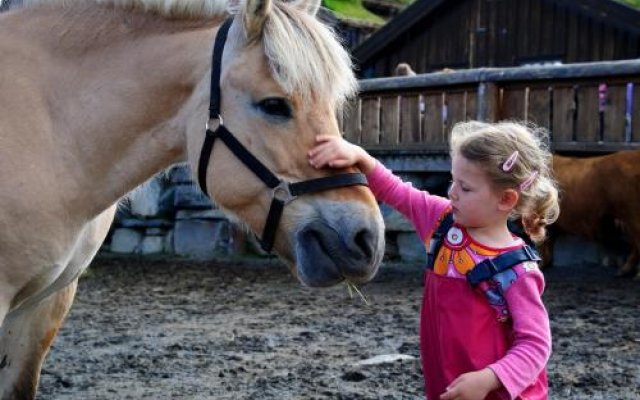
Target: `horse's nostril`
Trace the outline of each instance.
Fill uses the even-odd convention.
[[[371,231],[367,229],[362,229],[355,234],[354,239],[354,243],[357,247],[367,259],[372,258],[374,249],[373,242],[373,235]]]

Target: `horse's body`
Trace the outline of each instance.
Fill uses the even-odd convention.
[[[624,263],[619,269],[619,275],[635,274],[640,260],[640,174],[638,167],[640,163],[640,150],[631,150],[602,156],[582,158],[554,155],[553,162],[554,175],[561,190],[561,210],[560,217],[551,227],[551,236],[542,249],[544,264],[552,264],[553,236],[562,233],[576,235],[603,244],[606,251],[616,251],[627,246],[620,232],[625,230],[630,239],[630,251]]]
[[[186,158],[196,167],[203,140],[209,97],[212,43],[224,14],[225,4],[203,3],[195,8],[168,7],[164,12],[190,14],[192,18],[162,16],[160,2],[144,6],[153,10],[147,13],[133,3],[123,7],[86,2],[69,5],[35,5],[0,14],[0,308],[0,399],[34,398],[41,363],[73,299],[78,275],[86,268],[107,234],[118,199],[155,173]],[[307,164],[306,153],[319,133],[339,134],[334,112],[338,104],[353,88],[353,78],[344,52],[313,17],[319,2],[306,0],[290,5],[248,0],[235,18],[224,53],[221,84],[224,123],[252,153],[281,178],[298,181],[329,175],[331,171],[315,171]],[[276,235],[274,249],[305,285],[324,286],[343,281],[365,282],[375,274],[383,253],[383,224],[373,196],[365,187],[345,187],[302,197],[286,207]],[[206,179],[210,197],[256,232],[261,232],[271,197],[270,191],[221,144],[215,144]]]

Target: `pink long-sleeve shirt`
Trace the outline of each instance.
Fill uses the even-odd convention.
[[[511,399],[518,398],[519,394],[534,382],[547,363],[551,350],[551,339],[548,315],[541,298],[544,287],[544,279],[542,273],[536,268],[520,266],[517,278],[503,293],[511,320],[513,343],[502,358],[487,366],[493,370]],[[414,188],[410,183],[404,182],[377,161],[375,168],[367,176],[370,188],[378,200],[387,204],[405,215],[413,224],[420,238],[427,247],[434,230],[438,227],[440,218],[450,205],[449,200]],[[453,273],[447,273],[451,276],[465,279],[464,275]],[[471,347],[468,352],[474,352]]]

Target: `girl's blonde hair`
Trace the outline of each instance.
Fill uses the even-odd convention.
[[[483,168],[497,189],[516,189],[519,193],[519,201],[512,211],[511,218],[521,218],[524,229],[534,242],[543,242],[546,232],[546,226],[555,222],[559,214],[558,187],[551,175],[552,156],[548,148],[548,134],[544,129],[530,125],[525,125],[514,122],[487,123],[472,121],[456,124],[452,130],[450,143],[452,156],[459,155]]]

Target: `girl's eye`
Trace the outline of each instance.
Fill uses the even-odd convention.
[[[290,119],[292,116],[292,109],[289,103],[286,99],[282,98],[267,98],[260,101],[256,104],[257,108],[267,115],[274,117]]]

